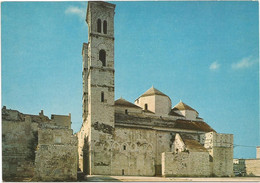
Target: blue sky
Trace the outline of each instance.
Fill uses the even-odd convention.
[[[234,144],[253,147],[235,146],[234,151],[234,158],[255,158],[255,146],[260,145],[259,128],[259,65],[258,2],[201,2],[112,2],[116,4],[115,27],[115,99],[122,97],[132,102],[153,85],[172,99],[173,106],[181,100],[197,110],[207,123],[219,133],[234,133]],[[87,41],[87,26],[85,18],[87,2],[4,2],[1,9],[2,67],[2,104],[9,108],[18,110],[24,113],[38,114],[42,108],[46,115],[72,113],[72,127],[76,133],[82,124],[82,105],[82,59],[81,55],[82,43]]]

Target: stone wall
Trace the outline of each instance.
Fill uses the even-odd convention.
[[[3,120],[2,123],[2,161],[3,177],[27,177],[33,176],[34,156],[31,154],[35,151],[30,146],[33,140],[33,135],[31,131],[31,126],[29,122],[22,121],[24,122],[7,121]]]
[[[78,167],[77,160],[77,138],[72,135],[72,130],[63,128],[51,127],[42,126],[38,132],[39,136],[39,140],[38,149],[36,154],[35,167],[35,180],[40,181],[38,180],[45,181],[60,181],[77,180],[77,165]]]
[[[165,176],[210,176],[210,169],[209,156],[208,152],[183,152],[177,153],[169,152],[165,152],[163,153],[162,154],[162,175]]]
[[[260,159],[246,159],[245,162],[246,171],[247,175],[258,176],[260,176]]]
[[[114,139],[116,139],[112,145],[112,160],[111,158],[112,166],[111,173],[114,175],[144,175],[153,176],[155,173],[155,158],[156,146],[155,148],[156,141],[155,137],[156,135],[156,131],[138,129],[116,128]]]
[[[209,153],[213,159],[212,162],[212,175],[219,176],[233,176],[233,135],[231,134],[219,134],[214,132],[210,132],[205,134],[205,137],[204,146],[209,152]]]
[[[76,180],[77,176],[77,138],[72,135],[72,130],[70,128],[71,123],[70,116],[52,115],[52,121],[46,115],[45,117],[42,110],[38,115],[23,114],[18,111],[4,108],[3,106],[2,113],[2,155],[3,179],[10,180],[14,179],[16,177],[33,177],[37,180],[49,181],[62,180]]]
[[[37,128],[38,124],[32,121],[31,117],[25,115],[15,110],[9,110],[4,107],[2,110],[2,162],[3,178],[16,177],[32,177],[34,173],[34,168],[35,150],[37,143]]]
[[[69,116],[63,115],[56,115],[52,114],[51,117],[51,124],[53,124],[55,126],[62,126],[68,128],[66,129],[71,129],[71,117],[70,113]]]

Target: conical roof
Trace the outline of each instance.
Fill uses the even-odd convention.
[[[175,110],[190,110],[194,111],[198,113],[197,111],[186,104],[181,101],[176,105],[174,106],[172,110],[174,111]]]
[[[119,99],[115,101],[115,106],[123,106],[127,107],[140,108],[140,107],[122,98]]]
[[[144,94],[143,94],[138,98],[148,96],[159,95],[169,97],[157,89],[152,86],[151,88],[147,90]]]

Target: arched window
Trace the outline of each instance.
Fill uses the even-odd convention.
[[[145,110],[148,110],[148,104],[145,104]]]
[[[103,33],[106,34],[107,34],[107,22],[108,21],[104,20],[103,25]]]
[[[99,18],[97,21],[97,32],[101,33],[101,20]]]
[[[106,54],[105,50],[100,50],[99,53],[99,59],[102,63],[102,66],[106,66]]]
[[[104,102],[104,92],[101,92],[101,102]]]

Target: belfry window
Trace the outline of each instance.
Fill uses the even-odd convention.
[[[145,110],[148,110],[148,104],[145,104]]]
[[[101,92],[101,102],[104,102],[104,92]]]
[[[102,66],[106,66],[106,54],[105,50],[100,50],[99,53],[99,59],[102,63]]]
[[[101,20],[99,18],[97,21],[97,32],[101,33]]]
[[[107,22],[108,21],[104,20],[103,25],[103,33],[106,34],[107,34]]]

